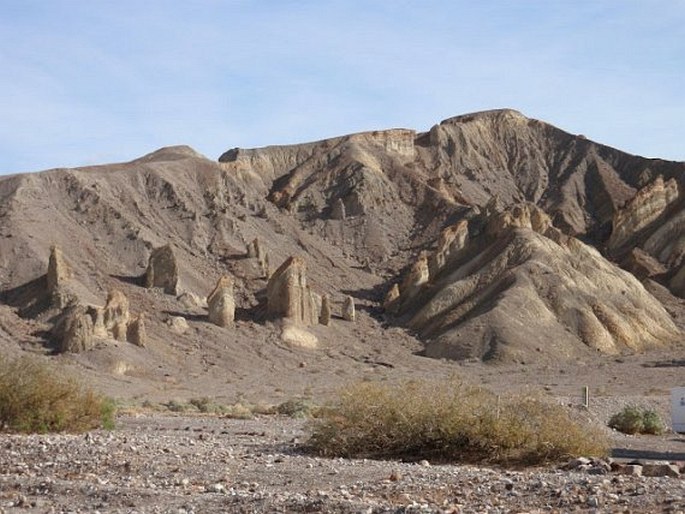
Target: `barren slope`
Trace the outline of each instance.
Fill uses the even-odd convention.
[[[671,275],[647,274],[673,288],[681,248],[664,250],[664,243],[680,224],[667,194],[645,227],[625,212],[636,192],[663,177],[679,187],[685,164],[632,156],[570,134],[507,109],[454,117],[423,133],[402,129],[356,134],[307,144],[227,152],[216,163],[183,146],[162,149],[129,163],[10,176],[0,180],[0,304],[0,343],[5,351],[50,352],[55,347],[49,331],[59,313],[45,298],[47,260],[52,244],[60,246],[73,272],[72,290],[86,303],[102,306],[109,290],[120,289],[129,299],[132,315],[146,313],[148,347],[101,339],[93,351],[58,358],[127,395],[188,395],[199,390],[231,396],[239,389],[272,398],[372,375],[397,376],[418,372],[449,373],[453,365],[416,355],[498,358],[501,362],[584,358],[600,351],[612,354],[678,343],[683,336],[670,318],[682,316],[682,305],[662,289],[658,299],[592,248],[569,236],[575,236],[620,260],[636,245],[672,269]],[[248,257],[246,247],[257,237],[267,250],[272,271],[293,254],[305,257],[309,286],[318,293],[332,295],[333,325],[311,328],[322,345],[312,352],[293,348],[281,340],[280,325],[264,318],[266,280],[256,260]],[[392,285],[401,281],[423,252],[439,251],[442,229],[467,222],[471,241],[462,254],[440,260],[441,271],[428,277],[424,292],[405,305],[397,318],[383,312],[383,298]],[[526,201],[547,213],[557,237],[522,226],[477,238],[488,217]],[[236,325],[223,329],[208,323],[206,307],[189,301],[185,291],[205,298],[223,273],[235,277]],[[171,244],[179,264],[180,290],[177,296],[142,287],[141,279],[153,248]],[[466,279],[471,289],[447,314],[435,304]],[[354,296],[359,316],[355,323],[340,319],[343,298]],[[175,315],[187,318],[189,329],[181,332],[171,324]],[[612,235],[612,223],[621,224],[621,235]]]

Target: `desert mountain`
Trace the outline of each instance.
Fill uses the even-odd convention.
[[[137,391],[145,384],[183,385],[183,377],[211,376],[220,381],[264,382],[246,371],[267,368],[275,374],[267,385],[276,391],[279,373],[297,367],[305,354],[323,366],[327,359],[341,358],[340,366],[366,366],[373,362],[412,368],[443,365],[421,357],[476,358],[498,362],[570,359],[680,344],[683,302],[672,295],[685,292],[682,255],[685,250],[685,209],[681,195],[685,164],[629,155],[506,109],[453,117],[422,133],[404,129],[359,133],[307,144],[228,150],[216,163],[187,147],[168,147],[127,163],[9,176],[0,180],[0,340],[7,351],[57,351],[63,338],[58,326],[93,335],[87,351],[61,357],[88,369],[104,371]],[[133,334],[119,336],[97,324],[114,290],[126,297]],[[55,289],[48,265],[53,247],[61,250],[67,282]],[[64,321],[68,308],[82,316]]]

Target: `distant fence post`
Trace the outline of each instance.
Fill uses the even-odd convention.
[[[588,386],[584,386],[583,389],[583,407],[588,408],[589,408],[589,390]]]

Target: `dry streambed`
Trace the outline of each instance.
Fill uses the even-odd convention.
[[[685,512],[685,478],[631,476],[603,471],[599,466],[580,466],[575,472],[550,469],[510,471],[471,466],[315,458],[301,453],[298,444],[306,438],[304,422],[283,417],[265,417],[252,420],[232,420],[209,417],[154,415],[120,417],[116,431],[97,431],[79,435],[0,435],[0,511],[8,512],[305,512],[564,512],[572,510],[611,512]]]

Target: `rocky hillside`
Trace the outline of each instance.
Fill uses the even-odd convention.
[[[138,391],[143,383],[173,383],[175,374],[216,375],[217,380],[244,379],[264,361],[276,371],[299,364],[304,350],[322,363],[342,358],[335,366],[401,359],[406,369],[428,365],[416,354],[453,359],[476,358],[500,362],[569,359],[601,353],[613,354],[681,343],[683,307],[678,295],[685,294],[683,201],[681,193],[685,164],[638,157],[593,142],[507,109],[453,117],[422,133],[404,129],[362,133],[300,145],[228,150],[217,163],[186,147],[165,148],[128,163],[1,177],[0,183],[0,339],[6,351],[67,352],[68,362],[111,376]]]

